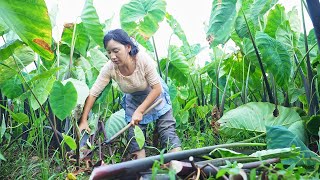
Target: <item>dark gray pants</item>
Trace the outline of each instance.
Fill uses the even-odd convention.
[[[181,147],[181,143],[180,140],[175,131],[176,122],[174,116],[173,118],[172,109],[166,113],[159,118],[156,122],[156,129],[158,130],[159,136],[159,140],[161,144],[161,147],[166,149],[169,150],[177,147]],[[131,126],[129,129],[129,132],[127,137],[128,141],[132,138],[132,139],[129,145],[129,152],[132,153],[140,150],[140,149],[134,137],[134,127]],[[146,132],[147,124],[139,124],[138,126],[140,127],[146,137]]]

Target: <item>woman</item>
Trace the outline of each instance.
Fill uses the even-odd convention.
[[[81,132],[84,129],[90,131],[87,121],[88,115],[96,99],[110,81],[112,79],[116,81],[122,91],[125,93],[122,105],[125,110],[126,121],[133,125],[129,129],[128,140],[132,139],[129,145],[129,152],[133,154],[138,158],[145,158],[145,149],[140,149],[135,139],[133,126],[138,125],[145,133],[147,124],[156,120],[156,124],[158,131],[160,140],[163,148],[167,147],[171,148],[171,152],[180,151],[181,142],[175,132],[175,120],[172,113],[172,108],[167,85],[164,82],[157,73],[153,60],[145,53],[139,51],[137,46],[133,42],[126,32],[121,29],[116,29],[107,33],[104,38],[104,46],[107,51],[110,60],[106,64],[101,70],[99,75],[96,81],[92,87],[89,95],[86,100],[81,120],[79,127]],[[144,111],[156,101],[162,97],[162,102],[149,112],[143,116]]]

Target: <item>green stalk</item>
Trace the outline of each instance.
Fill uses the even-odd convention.
[[[249,81],[250,69],[251,65],[251,61],[250,60],[249,65],[246,78],[245,87],[244,100],[244,104],[248,103],[247,102],[248,91]]]
[[[270,103],[271,103],[275,104],[273,103],[275,102],[272,94],[272,90],[271,89],[267,78],[266,73],[263,66],[262,61],[262,60],[258,51],[258,49],[255,43],[253,36],[251,32],[245,15],[243,11],[242,12],[248,29],[249,35],[251,40],[257,57],[261,71],[262,71],[263,78],[267,91],[269,98]]]
[[[319,110],[318,97],[316,93],[313,97],[311,94],[311,92],[315,92],[315,86],[312,80],[313,79],[313,75],[312,68],[311,66],[309,52],[306,57],[307,70],[307,74],[310,90],[310,101],[308,102],[309,106],[309,113],[307,114],[311,115],[309,116],[316,115]],[[305,49],[307,53],[309,51],[308,46],[307,34],[305,24],[304,11],[303,7],[303,3],[301,0],[301,8],[303,27],[304,33]]]
[[[246,99],[245,92],[246,85],[245,80],[245,57],[243,57],[242,60],[242,79],[243,77],[242,81],[241,96],[242,103],[245,104],[246,100],[244,99]]]
[[[195,91],[196,96],[198,97],[197,100],[198,106],[200,106],[201,105],[198,92],[197,91],[194,81],[191,75],[190,74],[190,78]]]
[[[305,91],[307,100],[308,101],[308,105],[309,107],[309,102],[311,102],[310,99],[311,95],[310,97],[310,87],[304,74],[301,67],[300,66],[302,61],[303,63],[303,59],[299,64],[296,54],[294,54],[294,60],[297,65],[297,70],[294,76],[293,80],[295,79],[297,71],[298,73],[298,70],[301,77]]]
[[[75,46],[76,38],[76,36],[75,38],[77,24],[75,23],[74,22],[74,27],[73,32],[71,44],[70,57],[68,71],[66,74],[65,78],[63,79],[68,79],[71,75],[71,69],[73,64],[72,63],[73,55]]]
[[[266,132],[263,133],[259,135],[245,140],[237,142],[240,143],[248,143],[253,141],[257,139],[266,135]]]
[[[201,90],[200,94],[201,92],[202,106],[205,106],[205,97],[203,87],[202,81],[201,74],[199,75],[200,81],[200,92]]]
[[[232,70],[234,64],[232,64],[232,66],[230,70],[226,81],[226,85],[225,85],[223,93],[222,98],[220,109],[220,114],[221,112],[220,116],[222,116],[224,111],[224,105],[225,103],[227,90],[228,84]]]
[[[151,38],[152,38],[152,41],[155,52],[156,59],[158,66],[160,76],[162,79],[162,74],[160,66],[160,64],[158,56],[157,49],[155,43],[153,35]]]
[[[170,55],[170,51],[171,49],[170,48],[171,40],[173,33],[170,35],[169,41],[168,52],[166,63],[165,72],[165,81],[167,84],[168,74],[168,70],[170,62],[170,57],[169,59]],[[160,69],[160,64],[159,67]]]

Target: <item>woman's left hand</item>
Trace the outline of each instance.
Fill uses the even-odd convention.
[[[139,123],[142,119],[143,118],[143,114],[139,111],[136,110],[133,114],[132,117],[132,119],[130,123],[133,125],[135,125],[139,124]]]

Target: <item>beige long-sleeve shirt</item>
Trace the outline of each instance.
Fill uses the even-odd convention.
[[[160,83],[160,78],[157,72],[155,64],[153,60],[149,55],[144,52],[139,51],[136,57],[136,67],[134,71],[131,75],[127,76],[122,75],[120,71],[116,65],[109,60],[100,71],[100,73],[97,78],[94,84],[90,90],[90,95],[97,97],[104,89],[107,86],[111,79],[115,80],[119,86],[121,90],[125,93],[131,93],[144,90],[148,87]]]

